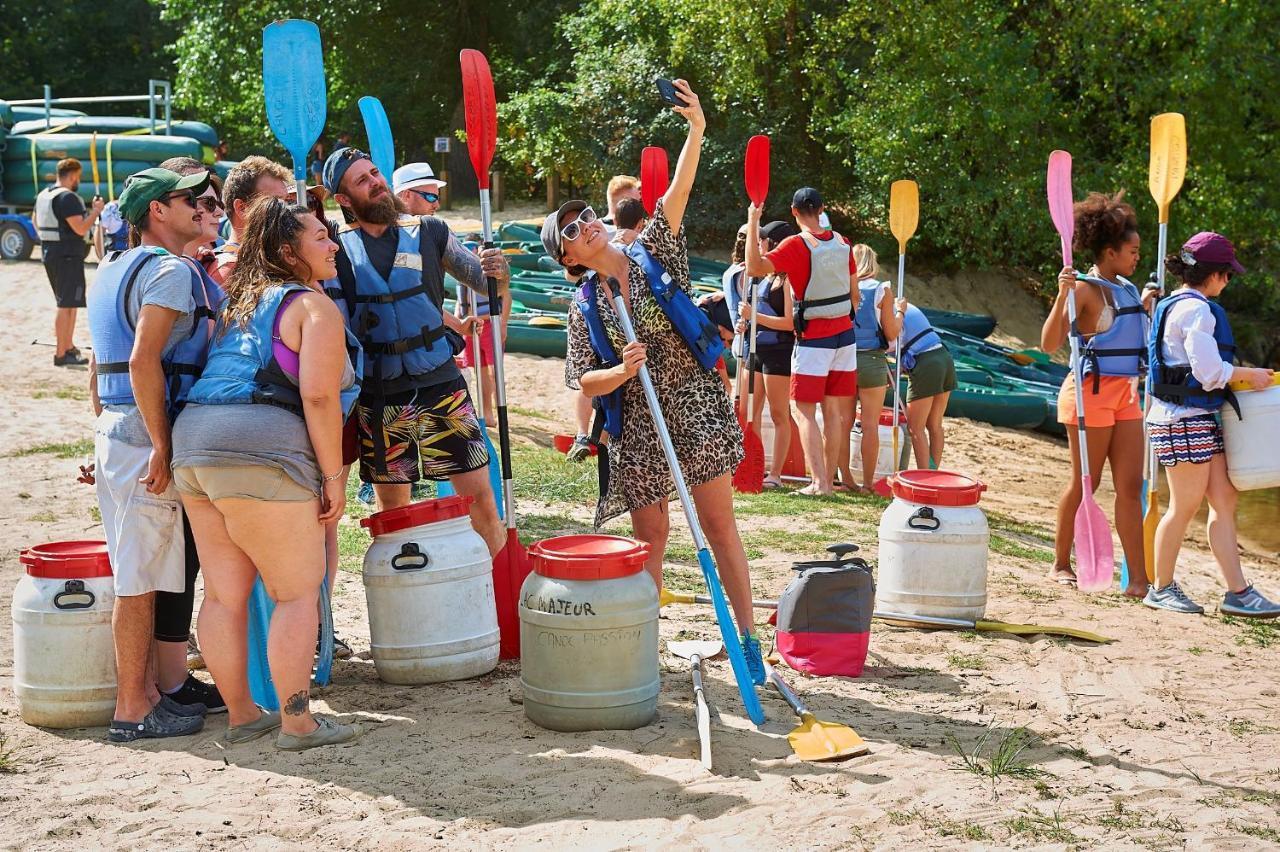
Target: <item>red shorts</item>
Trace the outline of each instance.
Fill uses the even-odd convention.
[[[479,328],[481,355],[481,366],[492,366],[494,362],[494,353],[490,319],[486,318],[481,321]],[[462,353],[458,356],[458,364],[464,369],[472,367],[473,342],[471,337],[464,338],[466,346]]]
[[[798,340],[792,352],[792,366],[790,384],[791,398],[798,402],[822,402],[825,396],[852,397],[857,396],[857,360],[853,329],[848,329],[840,334],[815,340]]]

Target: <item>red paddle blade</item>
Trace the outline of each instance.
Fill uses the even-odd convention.
[[[744,175],[747,194],[755,206],[762,206],[768,193],[770,170],[770,141],[767,135],[756,135],[749,139],[746,150]]]
[[[1094,499],[1091,478],[1086,474],[1082,479],[1084,495],[1075,516],[1074,537],[1076,564],[1077,586],[1081,591],[1092,593],[1103,591],[1111,587],[1114,573],[1114,548],[1110,528],[1105,515]]]
[[[875,480],[871,486],[873,491],[878,495],[885,498],[892,498],[893,496],[889,477],[885,476]]]
[[[1072,246],[1074,226],[1072,184],[1071,186],[1072,159],[1068,151],[1056,150],[1050,154],[1047,173],[1047,190],[1049,209],[1054,225],[1060,236],[1063,262],[1063,266],[1072,266]]]
[[[669,185],[669,173],[667,153],[663,147],[649,146],[642,149],[641,164],[641,193],[643,206],[650,216],[655,212],[657,201],[664,195]]]
[[[531,564],[515,529],[509,529],[506,547],[493,558],[493,576],[497,616],[500,636],[500,659],[519,659],[520,652],[519,594],[524,581],[531,571]]]
[[[486,57],[478,50],[464,49],[460,53],[468,152],[481,190],[488,189],[490,184],[489,171],[496,146],[497,125],[496,114],[496,100],[492,77]]]
[[[735,470],[732,479],[733,488],[740,493],[761,493],[763,488],[765,469],[763,444],[759,435],[755,432],[750,423],[745,423],[739,418],[743,426],[744,442],[744,457]]]

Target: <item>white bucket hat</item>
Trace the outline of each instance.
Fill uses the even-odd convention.
[[[433,183],[441,187],[446,186],[446,182],[438,179],[430,165],[424,162],[405,164],[394,171],[392,177],[393,192],[397,193],[429,183]]]

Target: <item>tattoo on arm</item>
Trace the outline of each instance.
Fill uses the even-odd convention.
[[[479,257],[465,248],[451,232],[442,259],[444,269],[467,287],[482,295],[487,295],[487,285],[483,274]]]
[[[309,702],[309,694],[307,690],[300,690],[287,699],[284,710],[286,714],[297,716],[302,715],[307,711]]]

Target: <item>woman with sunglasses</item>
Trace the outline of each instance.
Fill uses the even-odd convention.
[[[616,391],[621,395],[621,434],[610,434],[608,491],[601,495],[595,517],[596,526],[629,511],[635,536],[651,546],[646,568],[659,588],[670,525],[668,503],[675,488],[637,372],[647,364],[684,475],[732,604],[753,679],[762,684],[764,673],[754,627],[748,564],[734,518],[731,475],[742,458],[742,433],[724,387],[713,369],[704,368],[665,314],[637,257],[647,253],[686,294],[691,293],[683,222],[700,155],[706,122],[698,98],[684,80],[674,82],[683,105],[672,109],[688,121],[688,134],[668,189],[634,244],[626,250],[610,239],[605,227],[585,201],[570,201],[546,218],[540,235],[548,253],[585,282],[569,314],[566,385],[597,398],[597,404]],[[605,283],[611,278],[623,283],[623,294],[639,339],[627,344]],[[610,367],[592,345],[592,334],[605,333],[619,363]]]

